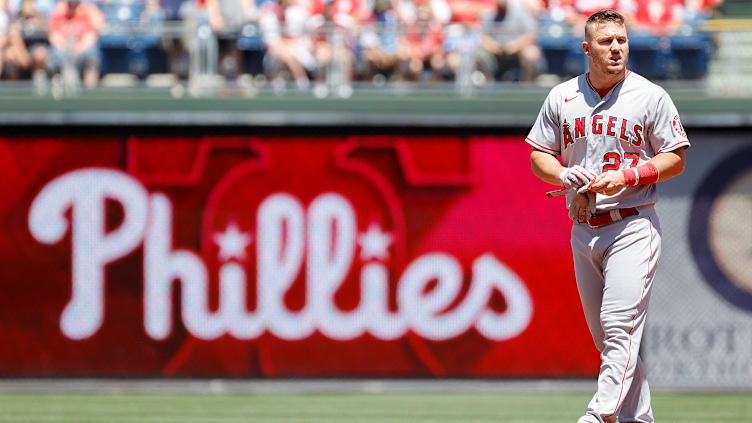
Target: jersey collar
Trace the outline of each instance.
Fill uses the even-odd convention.
[[[612,87],[610,88],[602,95],[600,93],[592,84],[589,77],[590,72],[586,72],[586,81],[588,85],[595,94],[599,96],[599,98],[604,99],[618,86],[625,81],[628,76],[633,72],[627,69],[624,77]]]

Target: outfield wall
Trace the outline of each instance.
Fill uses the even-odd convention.
[[[208,131],[150,132],[148,128],[121,135],[109,130],[79,130],[68,136],[30,136],[0,139],[0,171],[3,183],[0,253],[0,280],[4,301],[0,314],[5,342],[0,347],[0,374],[5,376],[210,377],[595,377],[599,359],[586,328],[572,274],[568,221],[563,198],[547,199],[543,194],[549,187],[529,174],[529,147],[516,130],[466,136],[426,133],[365,135],[366,131],[316,136],[234,133],[210,136]],[[681,178],[662,184],[659,208],[664,234],[662,263],[655,286],[643,353],[654,384],[665,386],[752,386],[752,281],[748,272],[752,234],[752,140],[741,131],[692,131],[688,171]]]

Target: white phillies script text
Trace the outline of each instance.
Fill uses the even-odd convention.
[[[172,283],[181,283],[180,315],[184,326],[194,337],[209,340],[228,334],[240,339],[255,339],[266,331],[285,340],[303,339],[317,331],[332,339],[346,340],[368,333],[384,341],[399,338],[409,330],[427,339],[442,340],[455,337],[474,327],[484,338],[499,341],[515,337],[525,330],[532,318],[532,302],[527,288],[519,277],[489,252],[473,260],[471,287],[459,305],[446,310],[457,298],[462,288],[463,270],[456,258],[443,251],[418,256],[406,267],[397,284],[397,311],[390,310],[388,303],[390,274],[378,254],[360,255],[360,304],[352,311],[343,311],[335,305],[334,296],[354,263],[357,240],[357,217],[348,199],[336,192],[321,193],[307,208],[291,193],[279,192],[267,196],[258,207],[255,232],[257,301],[256,311],[249,311],[246,306],[247,271],[238,261],[228,259],[232,254],[220,251],[219,288],[219,309],[211,311],[208,300],[208,272],[205,263],[194,251],[173,249],[172,203],[164,193],[149,193],[141,183],[126,173],[112,169],[88,168],[69,172],[48,183],[33,201],[29,214],[29,229],[34,238],[44,244],[57,244],[70,230],[72,242],[72,294],[60,317],[60,329],[70,339],[84,339],[96,334],[104,320],[105,267],[143,245],[143,322],[146,335],[157,340],[166,339],[172,333]],[[285,305],[284,296],[304,267],[307,303],[300,311],[291,311]],[[113,231],[105,231],[107,199],[120,203],[125,214],[122,223]],[[504,296],[506,307],[502,313],[489,309],[488,304],[494,289]],[[226,232],[241,240],[241,248],[251,241],[233,227]],[[430,290],[426,289],[434,280],[437,284]]]

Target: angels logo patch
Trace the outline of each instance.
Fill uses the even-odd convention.
[[[673,129],[675,133],[683,137],[687,136],[682,124],[680,120],[680,116],[679,115],[675,115],[672,123]]]

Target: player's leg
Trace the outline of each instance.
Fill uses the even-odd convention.
[[[595,345],[598,351],[602,351],[604,335],[600,319],[600,314],[604,284],[604,280],[601,265],[601,257],[594,252],[594,246],[592,242],[594,235],[594,230],[585,224],[573,224],[571,241],[576,281],[584,315]]]
[[[604,283],[601,265],[602,258],[594,250],[593,240],[596,231],[584,224],[573,224],[571,242],[572,247],[576,280],[584,315],[598,352],[603,350],[604,333],[601,325],[600,314]],[[578,420],[578,423],[600,423],[599,416],[586,414]],[[591,405],[597,399],[594,395]]]
[[[630,388],[625,397],[620,411],[618,414],[619,423],[654,422],[651,406],[650,392],[644,366],[642,359],[638,356],[634,375]]]
[[[602,241],[614,240],[604,249],[604,290],[600,314],[602,327],[604,331],[604,343],[601,355],[602,362],[598,382],[598,391],[589,407],[589,413],[600,415],[604,422],[614,422],[630,390],[636,371],[642,334],[654,277],[660,252],[660,233],[656,224],[658,219],[652,211],[640,216],[610,225],[601,230]],[[643,395],[636,385],[634,395]]]

